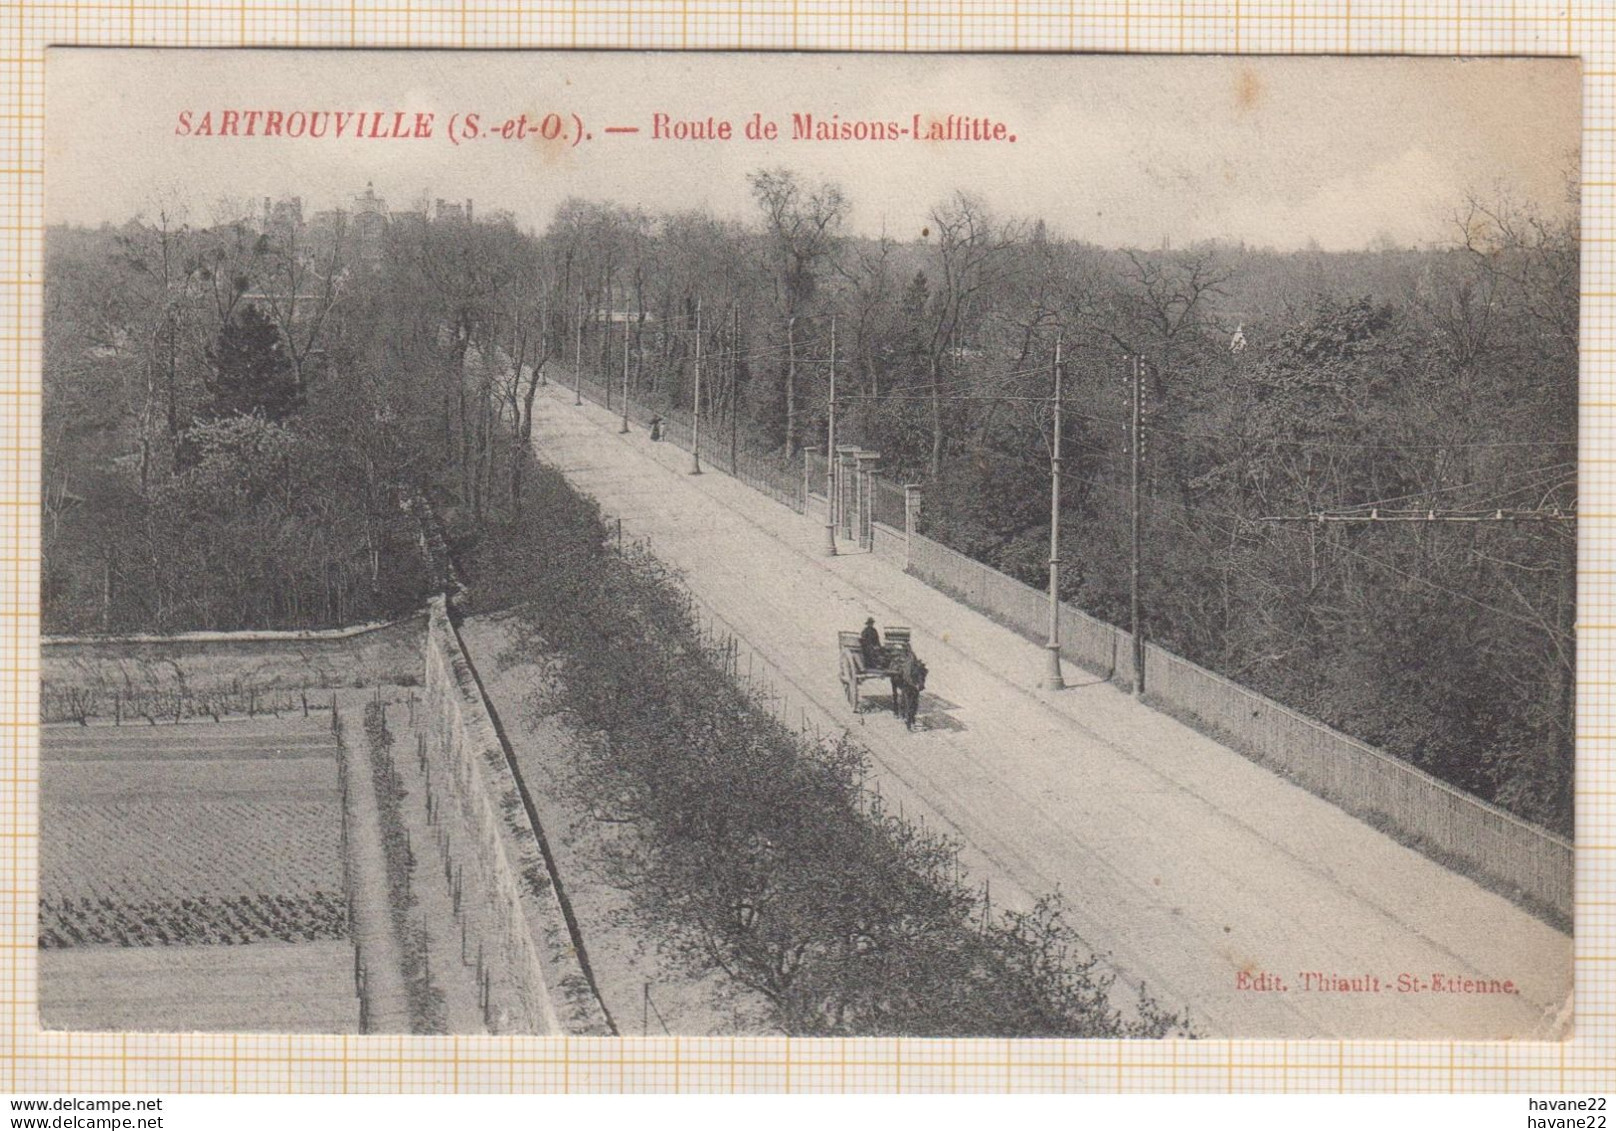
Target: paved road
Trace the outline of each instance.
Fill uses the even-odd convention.
[[[1020,905],[1058,886],[1078,930],[1130,984],[1142,981],[1167,1006],[1187,1006],[1204,1035],[1237,1037],[1492,1038],[1558,1036],[1571,986],[1571,938],[1106,683],[1093,682],[1054,694],[1036,689],[1044,651],[869,554],[821,555],[825,529],[719,473],[690,476],[688,453],[635,432],[620,437],[614,417],[553,388],[537,405],[535,450],[624,524],[625,537],[649,537],[656,555],[685,571],[690,588],[755,650],[772,677],[817,718],[850,728],[872,750],[885,794],[964,841],[971,873],[989,879],[995,906]],[[920,730],[910,735],[888,712],[855,716],[845,703],[837,674],[836,630],[861,626],[865,616],[913,626],[915,647],[931,668]],[[1516,993],[1398,992],[1400,975],[1431,985],[1433,977],[1510,980]]]

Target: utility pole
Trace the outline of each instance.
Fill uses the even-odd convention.
[[[794,332],[795,316],[790,316],[787,323],[788,364],[786,389],[787,399],[787,444],[785,453],[788,459],[795,457],[794,445],[796,436],[794,420],[796,379],[795,370],[795,349]]]
[[[622,415],[619,433],[624,434],[629,433],[629,386],[630,364],[630,327],[629,320],[625,311],[623,322],[624,327],[623,368],[621,396],[622,404]]]
[[[582,312],[583,299],[581,291],[576,309],[575,326],[575,405],[582,406],[581,388]]]
[[[1049,595],[1047,652],[1048,662],[1043,686],[1050,690],[1062,690],[1065,686],[1061,665],[1059,584],[1060,562],[1059,530],[1061,497],[1062,399],[1063,368],[1062,361],[1062,337],[1057,335],[1053,367],[1053,436],[1051,462],[1051,523],[1049,565]]]
[[[730,443],[731,474],[739,476],[738,460],[738,345],[739,341],[738,304],[732,302],[732,316],[731,320],[729,389]]]
[[[824,548],[825,556],[835,556],[837,552],[835,540],[835,503],[836,499],[834,470],[835,465],[836,397],[836,320],[833,314],[830,327],[830,383],[826,457],[826,538]]]
[[[701,300],[699,296],[696,309],[693,415],[692,444],[692,466],[689,473],[695,475],[702,474],[699,456],[699,439],[701,400],[701,371],[702,349],[701,326]]]
[[[1145,690],[1145,644],[1142,631],[1140,596],[1141,551],[1140,547],[1141,527],[1141,508],[1140,485],[1142,439],[1142,414],[1141,395],[1143,359],[1136,355],[1132,358],[1131,453],[1131,558],[1130,581],[1130,630],[1133,644],[1134,694],[1141,697]]]
[[[547,304],[540,304],[540,342],[546,342],[550,341],[548,334]],[[541,367],[539,374],[539,382],[541,386],[548,385],[547,376]]]

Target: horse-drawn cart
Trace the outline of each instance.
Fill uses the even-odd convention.
[[[848,702],[856,713],[861,711],[860,685],[867,680],[882,680],[892,683],[903,661],[911,655],[910,628],[901,626],[889,626],[884,630],[880,665],[866,665],[859,631],[839,631],[840,676]],[[895,696],[897,684],[892,685]]]

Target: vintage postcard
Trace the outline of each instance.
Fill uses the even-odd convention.
[[[46,58],[38,1003],[45,1030],[470,1034],[1519,1039],[1571,1036],[1581,71],[1576,59],[58,49]]]

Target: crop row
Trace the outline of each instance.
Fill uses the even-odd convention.
[[[86,725],[91,719],[108,720],[128,725],[151,725],[212,718],[215,722],[227,717],[266,715],[304,715],[329,710],[330,692],[319,689],[267,689],[228,687],[204,690],[182,689],[127,689],[105,690],[75,686],[53,687],[48,685],[41,688],[41,716],[44,723],[76,722]]]
[[[232,945],[275,940],[289,942],[347,939],[349,930],[346,900],[340,891],[321,891],[308,896],[265,894],[120,902],[106,897],[45,899],[40,904],[39,945],[44,948],[96,945],[142,946],[214,944]]]
[[[217,898],[262,891],[281,896],[305,896],[342,886],[340,802],[334,792],[326,797],[249,795],[241,798],[119,797],[105,801],[47,804],[42,815],[42,893],[49,898],[111,897],[153,903],[205,896]]]

